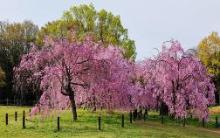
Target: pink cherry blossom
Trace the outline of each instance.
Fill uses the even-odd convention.
[[[15,77],[17,81],[16,85],[21,86],[32,82],[40,83],[40,88],[42,92],[41,98],[35,108],[32,111],[34,115],[36,111],[49,112],[50,109],[65,109],[71,106],[73,114],[73,119],[77,120],[76,106],[83,106],[93,108],[101,108],[112,109],[119,108],[124,109],[130,107],[129,94],[131,83],[128,78],[133,72],[131,62],[124,59],[119,48],[113,46],[109,46],[106,48],[101,44],[93,42],[89,40],[82,43],[69,43],[68,41],[64,40],[55,41],[48,39],[47,46],[40,50],[33,49],[29,54],[23,56],[19,67],[15,68]]]
[[[215,88],[210,76],[207,73],[206,69],[197,58],[192,55],[186,54],[178,41],[170,41],[169,44],[171,46],[167,47],[164,43],[163,49],[155,58],[151,59],[147,59],[143,61],[142,66],[143,70],[139,71],[143,77],[142,78],[145,83],[144,87],[149,89],[143,95],[146,93],[153,96],[153,101],[155,101],[155,97],[160,103],[164,102],[168,107],[170,114],[178,118],[183,118],[187,117],[188,112],[191,111],[193,115],[201,120],[202,119],[208,120],[208,105],[213,104],[214,102],[214,92]]]

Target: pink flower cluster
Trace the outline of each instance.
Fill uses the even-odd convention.
[[[40,50],[34,47],[29,54],[23,56],[19,67],[15,68],[15,73],[16,85],[21,86],[31,83],[39,83],[42,94],[38,104],[32,109],[32,114],[39,112],[47,112],[51,109],[68,109],[72,101],[69,97],[74,96],[73,100],[77,106],[82,106],[90,108],[121,109],[129,109],[138,107],[142,107],[152,109],[162,102],[168,105],[169,113],[178,118],[184,118],[190,112],[200,119],[207,119],[208,115],[208,105],[212,104],[214,99],[214,92],[215,88],[205,68],[197,58],[184,52],[179,42],[175,41],[171,41],[168,48],[164,44],[162,51],[154,58],[135,63],[123,58],[122,52],[119,48],[112,46],[105,47],[100,43],[95,43],[90,40],[87,40],[81,43],[70,43],[65,40],[54,41],[52,40],[47,40],[47,45]]]

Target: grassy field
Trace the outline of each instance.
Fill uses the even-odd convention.
[[[27,117],[26,124],[26,129],[22,129],[22,120],[21,116],[24,109],[28,114],[29,107],[0,106],[0,137],[5,138],[67,138],[71,137],[86,138],[149,138],[212,138],[220,138],[220,129],[216,129],[211,124],[207,126],[209,128],[202,128],[197,120],[187,120],[187,125],[184,127],[176,121],[165,117],[165,124],[161,124],[158,116],[156,112],[151,112],[148,118],[145,122],[143,121],[136,121],[132,124],[129,123],[128,115],[125,116],[125,126],[123,129],[121,126],[121,117],[120,113],[113,113],[99,112],[93,113],[89,111],[80,109],[78,112],[78,121],[74,122],[71,119],[71,115],[70,111],[65,111],[60,114],[61,120],[61,130],[57,131],[56,115],[52,115],[51,117],[47,118],[43,118],[38,116],[33,118]],[[98,114],[102,116],[102,131],[97,130],[97,118]],[[7,127],[5,124],[5,115],[6,111],[9,115],[9,123]],[[15,111],[18,111],[18,121],[15,123],[14,114]],[[215,111],[212,116],[213,118],[218,109],[214,108],[211,110]]]

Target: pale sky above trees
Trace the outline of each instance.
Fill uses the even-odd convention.
[[[185,49],[196,47],[201,39],[209,34],[213,31],[220,32],[220,0],[165,0],[121,0],[111,0],[107,1],[101,0],[0,0],[0,20],[15,21],[31,20],[38,25],[41,26],[50,21],[60,18],[65,10],[67,10],[70,6],[83,3],[83,4],[92,3],[97,10],[106,9],[116,15],[120,15],[122,22],[129,32],[130,37],[135,40],[137,52],[137,60],[143,59],[145,57],[149,57],[156,53],[155,48],[160,48],[163,41],[169,40],[173,38],[180,41]]]

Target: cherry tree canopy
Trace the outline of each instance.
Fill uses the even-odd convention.
[[[210,77],[207,73],[206,69],[197,58],[190,54],[186,54],[178,41],[169,41],[170,47],[166,47],[164,43],[162,50],[155,58],[151,60],[147,60],[143,61],[143,68],[149,73],[142,73],[143,75],[144,81],[147,81],[145,87],[150,88],[146,93],[152,93],[152,96],[157,99],[161,103],[165,103],[168,107],[170,114],[178,118],[185,118],[190,110],[192,114],[200,119],[207,119],[208,115],[208,105],[212,104],[214,99],[214,89],[215,89],[214,85],[211,81]],[[148,64],[151,69],[147,66]]]
[[[111,46],[107,48],[103,47],[101,44],[95,43],[88,39],[81,43],[70,43],[64,40],[55,41],[48,39],[45,47],[40,50],[33,49],[29,54],[23,56],[19,67],[15,68],[16,86],[22,86],[24,82],[26,83],[32,82],[35,80],[40,81],[40,87],[42,91],[42,95],[39,102],[32,111],[33,114],[40,111],[46,112],[50,109],[63,109],[67,108],[71,105],[73,113],[73,119],[77,120],[76,104],[96,108],[106,108],[110,109],[115,108],[122,108],[129,107],[129,92],[130,90],[129,79],[127,79],[132,72],[132,66],[121,54],[122,52],[118,48]]]
[[[211,77],[207,74],[207,70],[195,56],[184,51],[178,41],[170,41],[168,48],[164,43],[162,50],[158,55],[151,59],[147,59],[137,63],[130,62],[123,58],[121,50],[113,46],[105,47],[100,43],[95,43],[88,39],[79,43],[75,42],[73,43],[63,40],[56,41],[48,39],[45,47],[40,50],[33,48],[30,53],[23,56],[19,67],[15,68],[15,74],[16,86],[28,86],[27,84],[35,82],[40,84],[42,95],[38,103],[32,110],[33,114],[43,111],[46,113],[51,109],[64,109],[71,106],[73,114],[73,119],[77,120],[76,106],[86,106],[94,109],[99,108],[113,109],[117,108],[128,109],[126,108],[143,107],[149,109],[155,108],[158,104],[167,106],[170,114],[178,118],[186,118],[189,112],[198,118],[207,120],[208,116],[208,106],[214,102],[214,85],[211,81]]]
[[[137,62],[134,66],[134,75],[132,79],[133,80],[134,90],[133,88],[134,92],[132,94],[132,102],[134,105],[134,107],[138,107],[148,109],[152,109],[156,107],[157,103],[156,99],[157,98],[153,97],[153,93],[155,93],[159,86],[158,85],[158,84],[153,81],[152,75],[154,68],[153,69],[154,61],[150,59],[146,59],[145,61]]]

